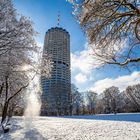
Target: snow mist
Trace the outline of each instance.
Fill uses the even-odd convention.
[[[29,86],[26,93],[25,102],[26,106],[24,114],[25,118],[25,127],[29,129],[30,128],[31,128],[32,123],[33,119],[37,116],[39,116],[41,107],[40,92],[41,92],[39,84],[39,77],[35,77],[34,79]]]

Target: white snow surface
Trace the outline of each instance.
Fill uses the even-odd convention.
[[[122,114],[112,115],[114,114],[106,115],[102,115],[82,116],[78,116],[56,117],[36,117],[32,119],[33,118],[18,117],[14,117],[12,120],[12,128],[11,128],[9,133],[4,134],[3,135],[1,129],[0,132],[0,140],[140,140],[140,113],[135,113],[137,114]]]

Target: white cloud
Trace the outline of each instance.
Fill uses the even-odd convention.
[[[95,48],[95,45],[88,45],[88,43],[85,44],[85,49],[79,52],[77,52],[71,53],[71,68],[72,74],[74,78],[73,79],[77,80],[72,82],[78,82],[74,84],[78,84],[80,87],[80,83],[82,83],[87,82],[94,81],[93,72],[93,70],[100,67],[104,65],[104,62],[99,59],[94,53],[93,48]],[[106,47],[106,51],[114,52],[112,50],[112,49],[116,51],[116,53],[121,52],[122,54],[124,47],[125,49],[126,40],[124,40],[120,43],[121,42],[116,42],[112,48],[112,43],[111,45],[108,49],[108,51]],[[76,78],[79,77],[79,72],[82,78],[83,76],[84,78],[85,79],[85,76],[87,80],[83,80],[82,82],[81,82]],[[107,80],[112,80],[110,79],[104,79]],[[115,53],[111,54],[114,55],[114,54]],[[108,85],[108,84],[109,83],[105,84]],[[118,46],[119,44],[119,48]],[[98,52],[98,49],[97,50]]]
[[[79,83],[84,83],[88,80],[86,76],[87,75],[85,75],[81,73],[80,73],[76,75],[75,78],[76,82]]]
[[[77,80],[74,82],[78,82],[75,84],[78,84],[86,82],[91,80],[92,79],[94,78],[91,78],[92,72],[93,69],[99,67],[99,64],[93,57],[91,48],[89,48],[88,49],[87,44],[85,44],[85,49],[79,52],[77,52],[71,53],[71,68],[72,74],[74,78],[72,79]],[[82,79],[80,82],[79,79]]]
[[[134,72],[130,75],[119,76],[119,77],[115,79],[107,78],[106,78],[102,80],[97,81],[90,90],[92,90],[98,93],[102,93],[105,89],[110,87],[113,86],[119,87],[120,91],[121,91],[125,90],[127,86],[136,84],[140,83],[140,72]]]
[[[90,56],[90,52],[87,48],[86,50],[84,50],[78,53],[71,53],[71,62],[72,66],[71,64],[72,71],[78,70],[85,74],[89,74],[91,72],[92,68],[92,57]]]

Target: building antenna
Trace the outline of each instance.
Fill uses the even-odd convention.
[[[58,21],[57,25],[60,26],[60,12],[58,10]]]

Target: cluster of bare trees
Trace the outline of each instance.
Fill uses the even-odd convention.
[[[71,87],[72,103],[72,115],[76,115],[91,114],[95,114],[95,108],[97,100],[97,93],[89,91],[85,92],[79,92],[77,87],[76,87],[73,83]]]
[[[121,92],[119,91],[118,87],[115,87],[113,86],[104,90],[103,93],[99,94],[92,92],[89,91],[85,92],[79,92],[77,88],[74,86],[72,86],[72,113],[73,115],[92,114],[98,114],[117,113],[122,113],[135,112],[139,112],[140,110],[140,84],[136,84],[138,85],[128,86],[125,91]]]
[[[43,74],[47,76],[48,76],[51,69],[51,63],[50,59],[44,59],[44,61],[42,62],[38,60],[42,60],[39,58],[40,54],[40,49],[34,39],[36,34],[37,34],[34,30],[32,25],[32,21],[25,17],[24,16],[18,17],[17,16],[16,10],[14,8],[11,0],[1,0],[0,3],[0,109],[2,118],[1,121],[1,125],[3,129],[6,133],[7,130],[6,127],[14,111],[21,107],[24,108],[24,98],[26,91],[26,89],[31,83],[34,79],[37,74]]]
[[[100,65],[109,64],[115,64],[123,67],[127,67],[132,68],[132,66],[136,66],[140,64],[140,55],[138,52],[140,44],[140,5],[139,0],[77,0],[69,0],[74,6],[74,13],[81,26],[86,34],[88,38],[89,46],[92,48],[93,52],[93,57],[99,61]]]

